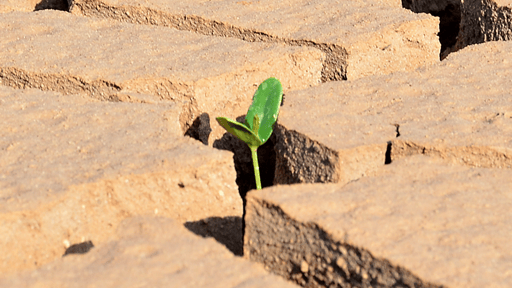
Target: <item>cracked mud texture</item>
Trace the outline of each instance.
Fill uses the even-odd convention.
[[[235,166],[238,175],[249,172],[238,167],[251,162],[242,152],[233,164],[232,155],[183,138],[184,133],[208,145],[214,142],[231,151],[241,150],[235,144],[217,142],[224,131],[211,122],[217,114],[234,118],[245,113],[257,85],[271,74],[282,81],[287,95],[276,134],[290,147],[281,146],[276,183],[335,182],[339,184],[274,187],[269,191],[286,190],[287,203],[253,197],[252,227],[246,242],[253,256],[299,284],[322,287],[336,284],[355,287],[421,286],[426,287],[508,287],[508,216],[506,193],[510,188],[511,149],[510,44],[504,43],[484,44],[450,56],[446,62],[404,74],[418,67],[437,63],[440,46],[436,36],[439,21],[434,17],[408,12],[398,0],[366,1],[200,1],[70,0],[72,13],[92,18],[54,11],[26,12],[57,7],[64,1],[24,1],[0,0],[0,13],[16,10],[26,11],[0,14],[0,84],[21,90],[0,87],[0,114],[8,120],[0,123],[0,222],[1,286],[113,286],[167,285],[174,282],[183,287],[266,287],[292,285],[266,273],[255,265],[235,258],[215,241],[192,237],[179,223],[198,235],[213,238],[241,256],[242,203],[235,184]],[[82,243],[94,245],[86,254],[61,257],[70,246]],[[367,244],[368,239],[389,240],[391,249]],[[347,83],[330,83],[299,92],[290,91],[348,77]],[[357,218],[378,228],[358,235],[365,226],[351,221]],[[422,228],[436,234],[431,238],[407,232]],[[323,196],[350,188],[342,200]],[[298,216],[285,209],[290,202],[297,203]],[[340,222],[332,217],[348,211],[350,218]],[[437,269],[424,273],[423,258]],[[272,226],[261,226],[255,216],[269,220]],[[253,182],[246,181],[237,188],[249,190]],[[424,194],[399,193],[415,188]],[[281,237],[292,237],[282,242],[271,242]],[[414,216],[427,211],[427,219]],[[424,159],[414,154],[425,154],[433,157]],[[140,215],[150,218],[125,220]],[[332,233],[344,228],[351,233]]]
[[[146,104],[99,102],[83,96],[65,95],[33,89],[17,90],[7,87],[0,87],[0,113],[7,121],[0,122],[0,193],[0,252],[3,260],[0,264],[1,274],[6,275],[12,272],[36,267],[53,260],[63,254],[62,245],[63,241],[75,243],[91,240],[96,244],[100,244],[110,237],[121,220],[131,215],[155,215],[176,218],[179,222],[196,221],[210,217],[242,216],[242,204],[235,181],[235,171],[230,153],[209,148],[192,139],[182,136],[179,126],[179,110],[174,104],[156,105]]]
[[[416,155],[395,161],[384,167],[373,177],[367,177],[344,185],[334,184],[310,184],[272,187],[257,191],[252,191],[248,194],[246,212],[246,230],[244,242],[244,257],[263,263],[268,270],[283,276],[305,287],[509,287],[512,283],[510,256],[512,257],[511,231],[509,225],[512,220],[510,192],[512,188],[512,170],[505,169],[479,168],[446,163],[441,159],[420,155]]]
[[[267,272],[258,264],[236,257],[212,239],[203,239],[185,230],[179,222],[171,219],[152,217],[135,217],[124,220],[120,225],[114,237],[103,245],[92,248],[86,255],[70,255],[56,260],[43,268],[9,277],[0,278],[0,287],[169,287],[216,287],[220,288],[239,287],[282,287],[291,288],[297,286]]]
[[[297,0],[277,1],[266,0],[260,1],[205,1],[199,0],[177,1],[158,0],[141,3],[135,0],[70,0],[70,12],[80,15],[114,19],[133,23],[165,26],[195,32],[201,34],[236,38],[251,42],[264,42],[283,43],[290,46],[313,47],[322,51],[326,54],[322,75],[322,81],[353,79],[369,75],[390,73],[396,71],[410,70],[439,61],[440,44],[437,36],[439,22],[437,18],[424,14],[415,14],[402,8],[400,2],[395,0],[377,1],[352,0],[348,1]]]
[[[286,90],[299,89],[317,85],[320,81],[324,54],[316,49],[305,47],[291,47],[273,43],[249,43],[236,39],[205,36],[190,32],[154,26],[135,25],[107,20],[79,17],[65,12],[46,10],[32,13],[17,12],[2,14],[0,25],[2,32],[0,56],[0,84],[18,88],[34,88],[61,92],[67,94],[84,93],[99,100],[154,103],[161,101],[175,102],[182,106],[181,122],[183,133],[192,125],[194,119],[207,112],[212,120],[219,115],[234,118],[245,113],[254,92],[259,84],[270,75],[279,78]],[[214,140],[220,138],[225,131],[215,125],[210,136]],[[139,94],[146,94],[144,99]]]
[[[459,33],[457,47],[463,48],[469,45],[492,41],[504,41],[512,39],[512,1],[508,0],[463,0],[461,6],[461,28]]]
[[[353,81],[325,83],[317,87],[288,93],[280,114],[276,134],[276,165],[275,184],[312,182],[346,182],[370,175],[386,163],[412,154],[427,154],[470,166],[508,169],[512,167],[512,100],[510,96],[512,63],[512,42],[490,42],[480,45],[472,46],[451,55],[443,62],[413,72],[397,73],[387,76],[371,76]]]

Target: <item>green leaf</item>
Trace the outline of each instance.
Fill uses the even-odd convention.
[[[220,125],[226,129],[227,131],[246,143],[247,145],[255,147],[259,147],[263,144],[257,135],[253,132],[245,125],[236,121],[223,117],[217,117],[216,119]]]
[[[273,131],[273,126],[277,120],[278,115],[283,93],[282,86],[279,80],[275,78],[269,78],[260,84],[253,97],[253,102],[248,111],[245,120],[247,128],[248,127],[256,134],[257,134],[262,144],[266,142],[270,137]],[[259,125],[255,125],[255,119],[259,119],[260,121]],[[254,130],[257,126],[257,131]]]

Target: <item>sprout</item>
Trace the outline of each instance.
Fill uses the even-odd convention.
[[[224,117],[217,117],[216,119],[220,125],[226,129],[230,133],[246,143],[249,147],[251,151],[257,190],[261,189],[261,184],[257,154],[258,147],[264,144],[270,137],[273,131],[273,127],[277,119],[283,95],[282,86],[279,80],[275,78],[269,78],[260,84],[253,97],[253,101],[246,115],[244,124]]]

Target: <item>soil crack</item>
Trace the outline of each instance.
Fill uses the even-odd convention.
[[[124,6],[116,7],[110,6],[100,1],[89,1],[87,2],[73,3],[70,8],[71,13],[79,14],[83,16],[101,18],[107,18],[122,22],[137,24],[150,25],[168,27],[180,30],[192,32],[208,36],[227,37],[234,38],[249,42],[258,42],[281,43],[291,46],[310,47],[320,50],[326,54],[322,72],[322,82],[345,80],[347,79],[347,73],[346,69],[348,53],[344,48],[334,44],[324,43],[317,43],[313,41],[307,40],[286,39],[271,35],[261,31],[256,31],[234,26],[229,24],[192,15],[178,15],[155,10],[149,8]]]

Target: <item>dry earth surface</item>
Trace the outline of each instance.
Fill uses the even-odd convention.
[[[459,164],[480,167],[511,169],[512,165],[512,98],[510,92],[512,69],[512,42],[490,42],[470,47],[448,57],[443,62],[406,73],[396,73],[386,76],[374,76],[352,81],[326,83],[318,87],[290,92],[282,110],[276,132],[277,139],[276,172],[275,182],[281,184],[305,182],[333,182],[346,183],[372,173],[393,160],[415,154],[425,154],[443,158]]]
[[[16,90],[6,87],[0,87],[1,102],[0,111],[5,120],[1,126],[2,168],[0,176],[2,191],[0,208],[2,259],[0,269],[5,273],[38,266],[62,255],[63,243],[75,243],[90,239],[97,243],[108,239],[121,220],[132,215],[147,214],[157,214],[172,217],[180,221],[197,221],[208,217],[241,216],[241,201],[236,186],[232,158],[228,152],[212,150],[198,142],[182,135],[179,126],[179,110],[173,105],[156,105],[91,101],[90,98],[39,91],[34,89]]]
[[[323,80],[353,79],[368,75],[389,73],[400,70],[409,70],[437,61],[439,52],[437,34],[439,20],[431,16],[416,14],[401,8],[400,1],[394,0],[344,1],[300,0],[270,1],[204,1],[200,0],[174,1],[101,0],[97,1],[81,0],[68,0],[72,14],[114,19],[127,22],[171,27],[207,35],[238,38],[246,41],[280,43],[290,46],[313,47],[324,52],[326,56],[322,73]]]
[[[512,252],[510,221],[512,221],[511,205],[512,173],[510,169],[477,168],[443,163],[440,159],[422,155],[417,155],[395,161],[371,177],[365,177],[342,186],[335,184],[307,184],[275,187],[248,193],[246,218],[245,254],[249,259],[264,263],[268,269],[306,287],[511,287],[512,283]]]
[[[203,239],[186,230],[178,221],[167,218],[147,217],[136,217],[125,220],[120,224],[117,232],[108,242],[80,257],[74,256],[66,256],[34,272],[27,272],[15,277],[0,279],[0,287],[204,287],[227,288],[232,287],[291,288],[297,286],[267,272],[259,265],[235,256],[212,239]]]
[[[375,0],[191,1],[91,0],[0,0],[0,283],[0,287],[288,287],[512,287],[510,194],[512,189],[512,43],[488,41],[510,40],[512,2],[501,0]],[[259,83],[271,76],[282,81],[286,96],[273,137],[260,150],[262,178],[265,189],[248,193],[254,186],[251,161],[245,144],[225,133],[213,119],[218,116],[242,118]]]

